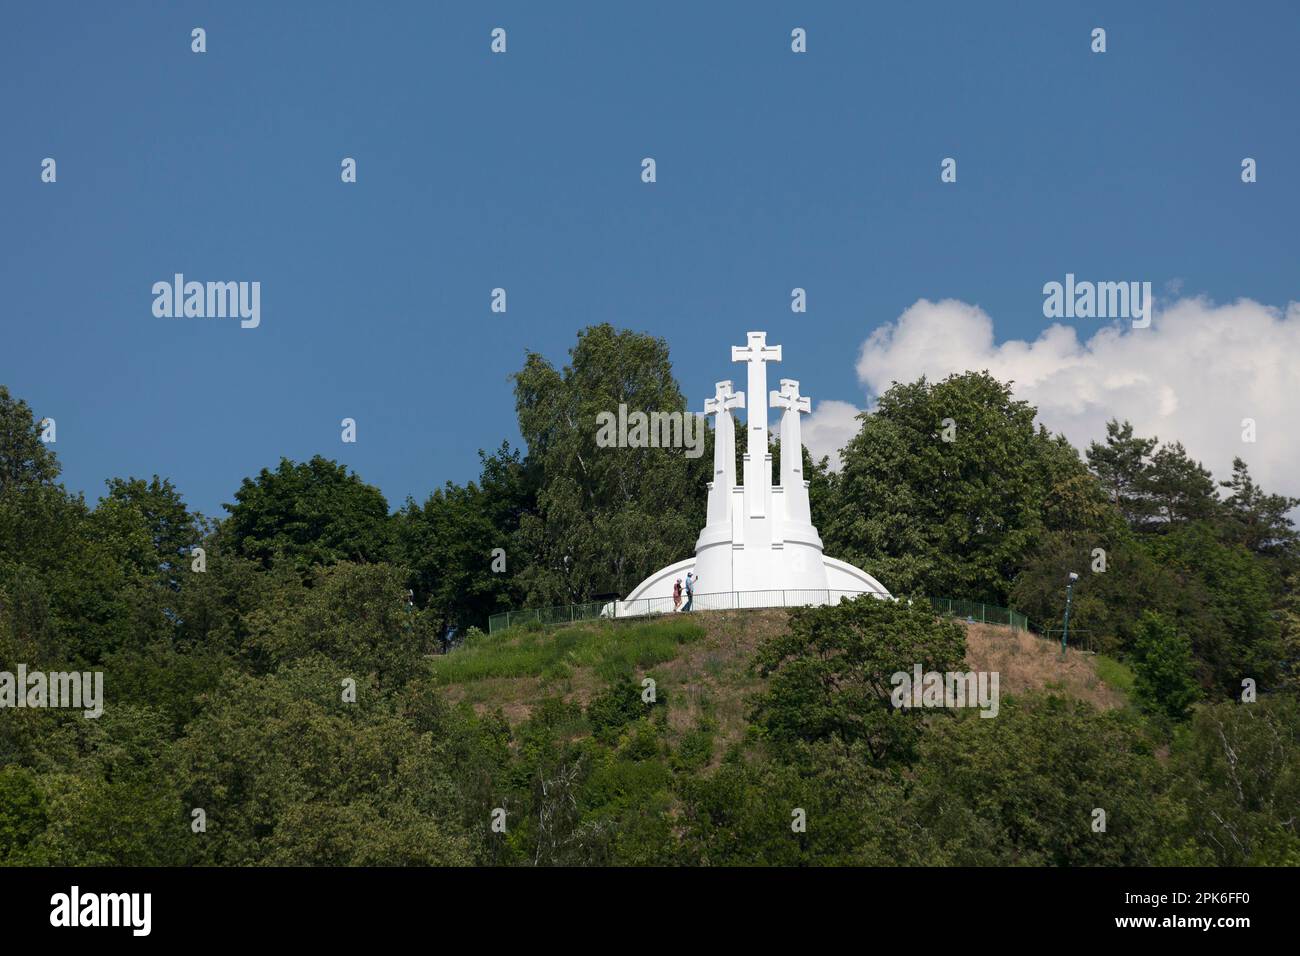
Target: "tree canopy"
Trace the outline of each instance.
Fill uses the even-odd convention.
[[[198,515],[166,476],[110,478],[94,503],[67,490],[33,409],[0,386],[0,669],[103,671],[106,703],[98,720],[55,708],[6,709],[0,717],[0,865],[511,865],[626,864],[1297,865],[1300,861],[1300,598],[1300,541],[1291,518],[1300,500],[1260,489],[1243,458],[1219,481],[1179,443],[1140,436],[1119,420],[1083,456],[986,371],[893,385],[861,419],[837,473],[802,450],[814,515],[830,555],[865,567],[903,600],[863,599],[793,612],[774,627],[737,614],[709,633],[688,614],[636,626],[482,634],[494,611],[624,593],[652,571],[692,553],[711,475],[712,430],[696,458],[679,448],[602,448],[596,416],[619,409],[685,413],[664,340],[603,325],[582,331],[562,369],[529,352],[514,380],[521,444],[481,453],[476,481],[445,482],[393,512],[379,489],[325,456],[267,467],[242,481],[224,517]],[[1062,620],[1067,573],[1075,572],[1071,626],[1127,702],[1106,711],[1059,691],[1052,678],[1003,698],[997,717],[900,709],[890,697],[894,672],[966,670],[968,647],[962,624],[936,617],[926,597],[959,597],[1015,606],[1043,633]],[[492,694],[496,680],[562,687],[506,709]],[[695,667],[680,693],[643,683]],[[447,685],[455,672],[481,677],[473,692]],[[723,651],[743,658],[744,678],[723,670]],[[718,730],[723,713],[743,725],[731,738]],[[1096,808],[1108,817],[1104,839],[1091,826]]]

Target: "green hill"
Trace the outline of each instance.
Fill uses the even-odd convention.
[[[746,724],[746,699],[764,685],[752,665],[759,643],[785,630],[789,612],[784,609],[699,612],[649,621],[590,621],[557,629],[517,628],[475,637],[469,646],[433,660],[437,683],[451,703],[466,702],[481,716],[499,710],[513,727],[529,719],[544,700],[556,698],[585,707],[611,682],[632,672],[637,681],[650,676],[667,702],[669,741],[677,741],[705,721],[717,726],[717,741],[724,746],[743,737]],[[1106,711],[1126,704],[1123,668],[1105,659],[1072,650],[1062,662],[1057,644],[1033,634],[1000,625],[956,622],[965,629],[969,669],[999,672],[1001,695],[1043,690],[1078,698]]]

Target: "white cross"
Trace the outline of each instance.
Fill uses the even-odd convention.
[[[770,403],[772,407],[790,409],[797,412],[808,413],[811,407],[809,397],[800,395],[798,380],[780,379],[781,390],[770,392]]]
[[[782,346],[768,346],[766,342],[766,332],[747,332],[748,345],[744,346],[732,346],[732,362],[747,361],[753,363],[762,363],[768,361],[781,361],[782,353]]]
[[[747,333],[748,345],[732,347],[732,362],[748,362],[748,394],[754,396],[748,410],[748,427],[751,437],[749,447],[752,452],[761,456],[766,447],[767,409],[761,402],[761,396],[766,393],[766,362],[780,362],[782,357],[782,346],[767,346],[766,333],[761,331]],[[756,407],[752,402],[759,401]]]
[[[733,383],[729,380],[715,383],[715,397],[705,400],[704,406],[706,415],[718,414],[726,410],[745,407],[745,392],[738,393],[733,391]]]

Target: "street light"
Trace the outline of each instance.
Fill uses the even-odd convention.
[[[1072,597],[1072,589],[1074,582],[1078,581],[1079,575],[1075,572],[1071,571],[1068,575],[1067,592],[1067,600],[1064,618],[1063,634],[1061,645],[1063,660],[1066,654],[1067,647],[1068,629]]]

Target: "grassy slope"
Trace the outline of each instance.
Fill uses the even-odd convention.
[[[591,622],[551,631],[512,630],[475,639],[475,644],[434,660],[436,676],[452,702],[469,702],[479,713],[500,709],[512,724],[525,720],[540,700],[557,695],[584,704],[620,675],[652,676],[668,699],[670,728],[677,737],[705,723],[717,729],[718,753],[744,733],[746,700],[763,682],[751,672],[750,665],[759,642],[785,628],[786,611],[775,610],[706,612],[645,622]],[[1126,704],[1125,674],[1121,665],[1073,651],[1061,662],[1058,645],[1037,636],[996,625],[967,624],[967,664],[973,669],[1000,672],[1000,694],[1007,695],[1034,689],[1052,690],[1082,698],[1106,710]]]

